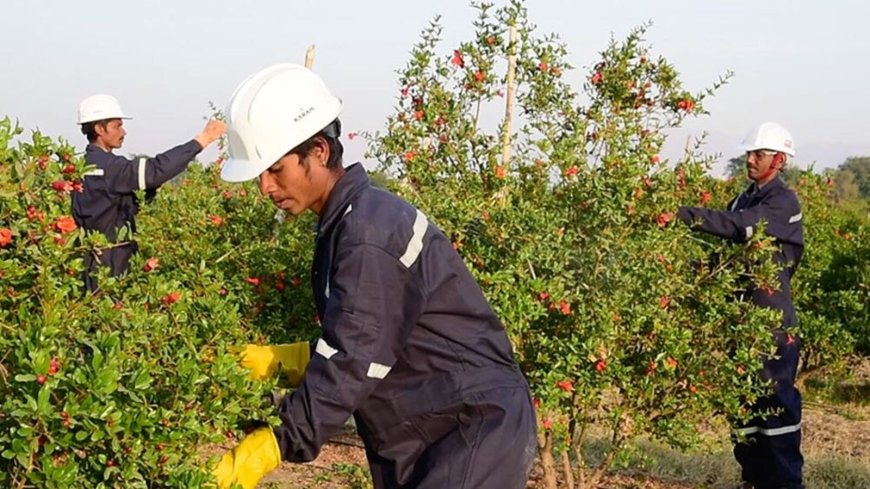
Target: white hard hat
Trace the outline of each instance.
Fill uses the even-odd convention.
[[[741,147],[742,151],[752,151],[761,149],[765,149],[784,153],[792,157],[795,155],[794,144],[791,134],[785,128],[778,124],[773,122],[765,122],[749,131],[742,142]]]
[[[221,179],[231,182],[239,182],[256,178],[288,152],[325,128],[337,118],[342,108],[342,101],[331,93],[319,76],[301,65],[285,63],[268,67],[250,76],[235,89],[227,109],[228,158],[221,169]]]
[[[131,119],[124,114],[117,99],[113,96],[102,94],[98,94],[86,98],[80,103],[78,113],[78,124],[84,124],[90,122],[109,119]]]

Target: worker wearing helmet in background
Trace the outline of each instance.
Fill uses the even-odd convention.
[[[89,143],[85,153],[86,163],[97,167],[85,175],[82,192],[72,192],[73,217],[78,225],[87,231],[97,231],[103,233],[111,243],[117,243],[120,229],[126,228],[131,235],[136,231],[135,217],[140,207],[135,194],[136,190],[145,190],[147,196],[153,196],[157,188],[183,171],[198,153],[225,134],[226,126],[222,121],[210,120],[203,131],[192,140],[151,158],[130,159],[114,154],[113,150],[121,148],[126,135],[123,121],[130,118],[125,115],[116,99],[112,96],[100,94],[86,98],[80,103],[78,122]],[[135,242],[127,237],[127,241],[85,256],[85,285],[88,290],[94,290],[97,286],[91,274],[100,264],[109,267],[114,277],[127,272],[130,258],[137,248]]]
[[[801,395],[794,385],[798,362],[800,340],[787,331],[798,323],[791,297],[790,281],[800,262],[804,245],[801,209],[797,196],[779,176],[789,157],[795,156],[791,134],[779,124],[767,122],[751,130],[743,141],[748,178],[753,182],[728,205],[728,210],[717,211],[693,207],[680,207],[678,217],[693,228],[737,242],[744,242],[757,233],[762,220],[766,223],[764,231],[775,239],[777,249],[773,260],[782,267],[778,272],[779,290],[752,288],[748,291],[754,304],[782,311],[782,323],[772,330],[778,347],[776,355],[763,357],[763,377],[773,382],[774,394],[759,399],[750,409],[759,414],[772,410],[776,413],[765,418],[757,417],[735,431],[746,436],[746,441],[735,444],[734,453],[742,468],[743,487],[759,489],[801,488],[803,459],[800,450],[801,428]]]
[[[223,457],[214,472],[221,488],[236,482],[249,489],[282,461],[305,462],[316,458],[322,445],[340,430],[351,414],[364,444],[375,488],[525,488],[535,451],[535,417],[528,385],[515,360],[506,331],[450,241],[416,208],[395,195],[372,187],[361,163],[343,169],[339,115],[342,105],[317,75],[300,65],[277,64],[252,75],[237,88],[228,107],[229,158],[222,169],[222,179],[235,182],[258,178],[259,190],[279,208],[295,216],[309,209],[319,215],[311,280],[322,328],[320,337],[315,343],[299,389],[283,399],[278,408],[281,426],[259,428]],[[286,362],[270,355],[265,364]],[[289,363],[305,362],[305,356],[290,358]]]

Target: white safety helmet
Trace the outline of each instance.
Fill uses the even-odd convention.
[[[762,149],[770,150],[784,153],[792,158],[795,154],[794,143],[791,134],[785,128],[778,124],[773,122],[765,122],[749,131],[741,144],[741,148],[744,152]]]
[[[131,119],[124,114],[117,99],[113,96],[102,94],[98,94],[86,98],[80,103],[78,113],[78,124],[83,124],[91,122],[109,119]]]
[[[241,182],[256,178],[288,152],[325,128],[337,118],[342,108],[342,101],[331,93],[319,76],[301,65],[285,63],[268,67],[250,76],[235,89],[227,109],[228,158],[221,169],[221,179],[230,182]]]

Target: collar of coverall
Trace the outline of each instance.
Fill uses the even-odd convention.
[[[335,185],[332,190],[328,198],[324,211],[319,220],[318,225],[318,237],[328,231],[344,214],[348,203],[357,193],[370,185],[369,179],[364,167],[361,163],[356,163],[346,168],[345,172]]]

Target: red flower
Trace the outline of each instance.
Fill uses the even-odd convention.
[[[544,301],[546,301],[550,296],[550,294],[546,292],[540,292],[538,295],[539,300]]]
[[[43,385],[46,382],[47,378],[45,375],[41,375],[41,374],[37,376],[36,381],[39,385]]]
[[[258,286],[260,283],[260,279],[256,277],[249,277],[244,279],[245,281],[254,286]]]
[[[483,73],[479,71],[477,71],[474,76],[476,81],[479,82],[483,81],[484,77]]]
[[[671,369],[675,369],[679,362],[671,357],[666,358],[666,365]]]
[[[221,297],[225,297],[228,293],[228,292],[225,288],[221,287],[223,288],[219,289],[218,293]]]
[[[78,181],[76,181],[72,183],[72,190],[79,193],[83,192],[83,186],[82,182]]]
[[[535,409],[539,409],[541,405],[541,400],[538,398],[534,398],[533,401],[533,405]]]
[[[490,215],[488,211],[483,211],[482,215],[482,219],[485,221],[487,221],[490,219]]]
[[[70,174],[74,173],[76,169],[74,165],[70,164],[68,164],[62,169],[62,173],[66,174]]]
[[[58,218],[54,225],[55,230],[62,233],[68,233],[74,231],[77,227],[77,226],[73,218],[68,216],[63,216]]]
[[[277,280],[274,286],[276,290],[280,291],[278,292],[283,292],[285,288],[285,282],[282,280]]]
[[[498,165],[497,165],[495,169],[495,176],[500,179],[504,179],[506,176],[506,170],[504,166]]]
[[[790,345],[795,343],[795,337],[790,334],[788,334],[787,337],[787,344]]]
[[[496,42],[496,40],[494,36],[490,35],[491,36],[487,36],[486,41],[488,45],[494,45]]]
[[[741,375],[745,373],[745,367],[742,365],[737,365],[736,369],[737,373]]]
[[[223,218],[221,216],[217,215],[211,215],[210,218],[211,222],[216,226],[221,226],[223,222]]]
[[[349,132],[347,136],[349,140],[353,140],[356,136],[357,138],[358,133],[354,132]]]
[[[177,302],[180,298],[180,293],[178,292],[171,292],[171,293],[164,296],[161,300],[164,305],[168,306],[173,304]]]
[[[404,155],[404,160],[407,162],[411,162],[414,158],[416,156],[416,152],[414,151],[407,151]]]
[[[73,190],[73,186],[71,182],[64,180],[60,180],[52,183],[51,185],[53,189],[59,192],[68,192]]]
[[[559,306],[560,312],[564,315],[571,315],[571,309],[570,305],[567,301],[563,300],[561,300]]]
[[[642,179],[643,182],[645,187],[649,188],[653,185],[652,184],[650,177],[648,175],[644,175]]]
[[[0,228],[0,247],[6,247],[11,244],[12,239],[12,231],[7,228]]]
[[[591,82],[593,85],[597,85],[602,81],[603,77],[602,73],[598,70],[591,78]]]
[[[665,213],[660,214],[657,219],[658,227],[662,228],[666,227],[669,222],[673,219],[673,213],[669,212],[665,212]]]
[[[223,157],[217,157],[214,163],[219,167],[221,166],[224,161]]]
[[[702,191],[700,194],[700,199],[702,204],[706,204],[710,202],[712,198],[710,193],[706,191]]]
[[[552,427],[552,421],[546,418],[542,420],[542,427],[547,430],[550,430]]]
[[[540,70],[545,72],[547,71],[549,67],[548,63],[544,62],[541,62],[539,65]]]
[[[657,164],[660,162],[660,158],[658,155],[654,155],[651,157],[651,161],[653,165]]]
[[[159,259],[156,257],[152,257],[148,259],[147,259],[145,264],[142,269],[146,273],[151,271],[157,268],[159,263]]]
[[[681,110],[689,110],[687,109],[688,105],[688,101],[684,99],[683,100],[679,100],[677,103],[677,108]]]
[[[576,176],[579,170],[576,166],[572,166],[565,170],[565,176],[567,177],[571,177]]]
[[[573,385],[571,380],[563,380],[556,383],[557,387],[565,392],[570,393],[574,391]]]
[[[661,296],[660,299],[659,304],[662,309],[667,309],[669,305],[670,301],[670,300],[668,296]]]
[[[602,359],[603,360],[598,360],[595,365],[595,370],[599,373],[603,372],[606,368],[607,364],[606,360]]]
[[[646,372],[648,376],[651,376],[654,372],[656,368],[656,364],[655,361],[651,360],[650,359],[647,370]]]
[[[293,276],[295,277],[291,278],[291,286],[292,284],[295,288],[296,287],[300,286],[302,282],[300,278],[297,276]]]
[[[59,361],[56,357],[51,359],[48,372],[49,375],[54,375],[58,373],[60,369],[60,363]]]
[[[425,115],[424,111],[420,110],[416,111],[415,110],[414,116],[415,120],[421,120],[424,116]]]
[[[233,195],[231,190],[226,190],[222,192],[222,197],[226,199],[231,199]]]
[[[465,66],[463,57],[461,51],[457,50],[454,50],[453,59],[452,57],[451,63],[456,66],[460,68],[464,68],[464,66]]]
[[[402,97],[404,97],[408,96],[409,90],[409,86],[408,88],[407,86],[402,88],[401,93]]]

